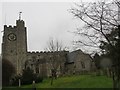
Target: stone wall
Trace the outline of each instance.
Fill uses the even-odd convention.
[[[42,76],[46,77],[50,77],[51,75],[51,69],[56,68],[57,70],[57,74],[60,75],[64,72],[64,64],[66,61],[66,54],[69,52],[65,51],[61,51],[57,52],[28,52],[27,55],[26,66],[25,66],[26,68],[29,67],[34,70],[34,73],[37,73],[41,75]],[[51,60],[53,59],[54,61]]]
[[[77,74],[81,74],[83,72],[87,72],[91,71],[92,61],[92,59],[89,54],[86,54],[81,51],[82,50],[77,50],[75,51],[74,51],[70,53],[69,52],[69,56],[68,54],[70,61],[69,59],[68,63],[66,67],[68,68],[68,73]],[[72,70],[69,70],[70,69]]]

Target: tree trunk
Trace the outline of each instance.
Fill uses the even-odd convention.
[[[51,82],[51,87],[53,84],[53,77],[52,75]]]
[[[113,77],[112,75],[113,81],[113,89],[116,90],[120,90],[120,81],[119,72],[117,75],[115,71],[112,71],[112,73]]]

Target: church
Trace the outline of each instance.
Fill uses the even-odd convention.
[[[16,70],[16,75],[22,74],[22,71],[28,67],[30,68],[36,73],[42,76],[43,77],[50,77],[51,75],[51,70],[55,68],[58,76],[66,74],[74,74],[79,73],[79,74],[84,71],[86,71],[88,72],[92,70],[93,62],[92,64],[92,59],[90,55],[85,53],[80,50],[72,51],[74,52],[65,51],[47,52],[41,52],[43,51],[37,52],[28,52],[27,47],[27,29],[25,26],[25,22],[19,18],[20,19],[16,20],[16,26],[14,26],[8,25],[10,26],[4,25],[4,30],[2,44],[2,60],[8,60],[12,63]]]

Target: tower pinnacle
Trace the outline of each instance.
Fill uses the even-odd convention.
[[[19,20],[21,20],[21,13],[23,12],[19,12]]]

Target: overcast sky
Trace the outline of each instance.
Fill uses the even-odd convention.
[[[16,22],[16,21],[18,18],[18,14],[21,10],[23,12],[22,14],[22,18],[25,22],[25,26],[27,27],[27,33],[28,47],[28,51],[42,51],[47,47],[47,43],[49,39],[49,38],[54,37],[52,38],[57,39],[63,42],[64,45],[68,47],[72,50],[73,48],[72,42],[76,36],[69,32],[75,31],[77,27],[81,26],[82,24],[79,20],[74,18],[73,16],[69,11],[69,9],[73,6],[73,2],[66,2],[68,1],[64,2],[54,2],[56,1],[48,2],[47,0],[44,2],[34,2],[31,0],[32,2],[4,2],[0,3],[0,12],[1,10],[0,15],[1,15],[0,20],[2,19],[2,22],[0,22],[1,26],[0,28],[1,32],[3,29],[3,25],[10,25],[15,26]],[[2,33],[0,33],[0,43],[2,43]],[[92,1],[90,0],[84,0],[87,1]],[[3,0],[6,1],[8,0]],[[1,47],[0,50],[1,52]],[[34,0],[36,1],[38,0]]]

